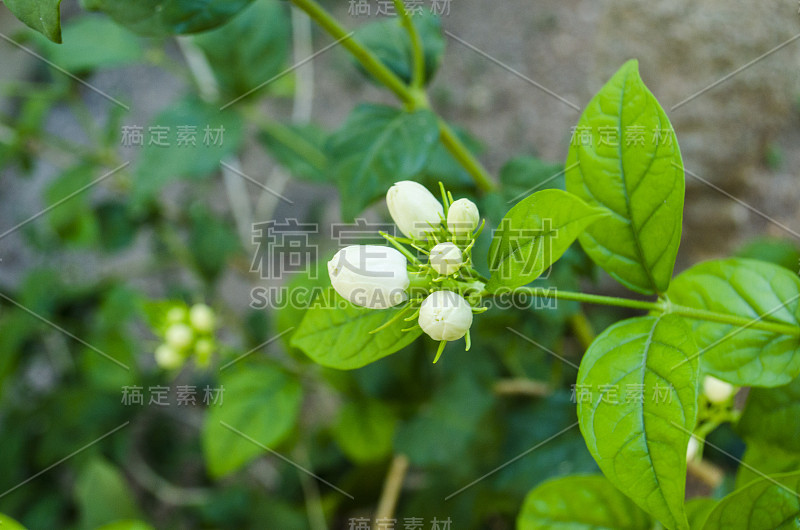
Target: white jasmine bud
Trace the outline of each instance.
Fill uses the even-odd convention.
[[[406,257],[395,248],[373,245],[354,245],[341,249],[328,264],[328,270],[333,288],[343,297],[356,305],[377,309],[385,309],[396,305],[406,300],[409,283]]]
[[[430,251],[429,262],[432,268],[438,273],[446,276],[455,273],[463,262],[463,257],[459,248],[455,244],[448,242],[438,244]]]
[[[176,323],[178,324],[172,324],[167,330],[165,336],[166,344],[178,351],[184,350],[192,344],[194,337],[194,332],[187,324]]]
[[[689,440],[688,444],[687,449],[686,459],[687,463],[694,460],[699,450],[700,446],[699,440],[693,435],[692,435]]]
[[[199,332],[204,333],[210,333],[214,331],[215,323],[215,315],[212,309],[208,306],[204,304],[196,304],[189,310],[189,320],[193,328]]]
[[[182,365],[184,360],[179,351],[167,344],[160,344],[155,351],[155,358],[156,362],[161,368],[169,370],[178,368]]]
[[[705,376],[703,383],[703,392],[711,403],[718,404],[727,402],[735,392],[735,387],[728,383],[720,380],[712,376]]]
[[[471,234],[478,226],[480,221],[480,216],[478,208],[476,204],[468,199],[463,198],[457,200],[451,204],[448,211],[447,220],[448,230],[453,234],[459,236],[463,236]]]
[[[461,296],[455,292],[442,290],[432,293],[424,300],[420,308],[418,322],[422,330],[433,339],[439,341],[444,340],[451,341],[460,339],[467,333],[473,321],[472,309],[468,302]]]
[[[185,308],[181,307],[174,307],[169,309],[166,315],[166,319],[168,323],[173,323],[184,322],[187,318],[187,312]]]
[[[412,181],[401,181],[396,183],[388,190],[386,198],[388,208],[392,218],[401,232],[408,237],[417,240],[423,240],[427,239],[426,233],[438,226],[444,215],[443,205],[422,185]]]

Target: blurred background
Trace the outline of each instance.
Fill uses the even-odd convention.
[[[0,360],[0,511],[31,528],[96,528],[119,520],[142,521],[141,528],[361,528],[373,527],[387,474],[409,462],[394,518],[398,529],[419,519],[426,530],[449,518],[453,528],[511,528],[525,493],[547,477],[597,470],[576,428],[445,501],[450,495],[574,423],[573,370],[545,353],[551,349],[577,363],[589,328],[600,330],[626,313],[561,304],[553,311],[487,312],[469,353],[453,351],[433,368],[429,341],[420,341],[387,359],[351,373],[320,368],[291,347],[285,334],[302,319],[302,308],[267,308],[254,303],[254,289],[327,282],[324,270],[309,280],[337,247],[330,226],[343,221],[336,185],[279,146],[283,123],[318,151],[360,102],[397,105],[391,94],[367,80],[339,46],[306,60],[333,40],[285,3],[258,0],[259,16],[192,37],[145,38],[68,0],[61,7],[64,45],[52,44],[0,8]],[[419,177],[430,186],[443,179],[457,196],[475,197],[491,226],[508,209],[511,198],[560,172],[581,109],[625,60],[638,58],[643,79],[668,112],[681,146],[688,176],[683,238],[676,273],[701,260],[737,254],[800,268],[800,188],[796,169],[800,164],[800,16],[795,0],[678,0],[656,3],[639,0],[511,0],[495,4],[453,0],[440,18],[445,54],[428,92],[434,110],[461,130],[469,145],[502,187],[489,195],[477,192],[466,173],[447,160]],[[154,359],[168,310],[200,303],[214,308],[213,360],[165,368]],[[280,267],[254,237],[254,224],[293,219],[318,226],[299,271],[269,275]],[[574,248],[543,283],[610,294],[625,293]],[[272,436],[281,458],[229,431],[208,425],[215,406],[202,391],[226,387],[241,430]],[[169,127],[172,135],[185,125],[197,126],[197,148],[149,146],[150,127]],[[352,2],[324,3],[348,29],[379,23],[377,0],[368,14],[354,12]],[[725,492],[731,463],[710,454],[720,474],[691,477],[691,493]],[[214,149],[201,145],[205,126],[226,128],[224,142]],[[214,103],[227,102],[277,75],[281,77],[222,113]],[[380,200],[360,215],[375,224],[389,219]],[[716,443],[735,453],[743,448],[735,434],[722,430]],[[249,364],[233,377],[217,369],[244,355]],[[196,404],[179,403],[178,386],[197,388]],[[149,404],[154,386],[168,388],[167,406]],[[137,385],[144,393],[143,405],[125,403],[126,395]],[[256,381],[284,377],[275,391],[264,391]],[[130,145],[130,134],[141,126],[145,145]],[[239,454],[231,463],[214,464],[221,454]]]

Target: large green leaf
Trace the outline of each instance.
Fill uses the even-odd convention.
[[[800,378],[796,378],[790,384],[775,388],[755,388],[749,393],[746,406],[737,427],[740,433],[747,439],[756,439],[773,444],[786,450],[800,453]]]
[[[697,415],[698,363],[694,356],[697,350],[688,327],[680,316],[666,315],[660,317],[650,316],[625,320],[607,329],[592,343],[582,361],[576,384],[591,393],[591,400],[578,398],[578,413],[581,429],[590,451],[606,476],[615,486],[670,529],[686,529],[688,525],[683,507],[686,476],[686,454],[690,433],[694,429]]]
[[[60,13],[60,6],[61,0],[3,0],[7,8],[21,21],[42,34],[52,41],[58,43],[62,42],[61,34]]]
[[[707,518],[709,513],[713,510],[716,505],[716,500],[709,498],[696,497],[686,502],[685,506],[688,520],[691,530],[698,530],[702,529],[704,523]]]
[[[667,293],[668,298],[673,304],[740,317],[750,322],[760,321],[800,327],[800,278],[787,269],[769,263],[735,258],[701,263],[687,270],[675,278]],[[800,337],[754,329],[750,327],[719,323],[698,319],[690,321],[697,342],[702,351],[700,358],[704,371],[733,384],[771,387],[787,384],[800,374]]]
[[[410,324],[402,319],[375,333],[369,333],[390,321],[402,309],[396,308],[378,310],[355,306],[337,295],[333,289],[329,289],[325,294],[320,296],[307,311],[291,340],[291,345],[300,349],[316,362],[324,366],[344,370],[356,369],[396,352],[414,341],[422,333],[419,329],[403,332]]]
[[[592,259],[612,276],[632,290],[645,294],[664,292],[669,285],[680,241],[685,182],[681,156],[675,135],[665,112],[640,78],[637,61],[629,61],[611,79],[590,102],[579,121],[566,163],[566,188],[590,204],[604,207],[614,215],[592,225],[580,238],[581,244]],[[592,136],[584,143],[581,136],[584,132]]]
[[[64,44],[57,45],[40,38],[44,54],[58,66],[73,73],[79,73],[102,67],[122,66],[142,59],[143,53],[139,37],[105,17],[97,15],[86,15],[68,21],[63,28]]]
[[[564,253],[586,227],[607,215],[603,209],[592,207],[573,195],[564,191],[551,189],[538,191],[517,204],[509,210],[494,235],[488,258],[490,270],[492,274],[488,288],[494,290],[502,286],[513,288],[529,283],[537,278]]]
[[[239,97],[258,87],[268,91],[269,85],[261,87],[287,67],[291,25],[285,3],[277,0],[258,0],[227,24],[221,27],[194,37],[196,44],[203,50],[219,84],[221,96],[226,100]]]
[[[172,104],[157,116],[144,132],[144,144],[134,174],[133,195],[136,202],[148,200],[170,182],[183,178],[202,178],[219,170],[221,161],[237,151],[243,140],[243,125],[238,114],[228,111],[220,112],[219,108],[192,98],[188,98]],[[165,145],[159,145],[160,138],[156,131],[164,131]],[[181,139],[181,130],[185,134]],[[256,179],[257,175],[250,178]]]
[[[362,211],[364,207],[377,198],[384,196],[389,187],[396,181],[413,179],[422,172],[439,140],[439,130],[435,115],[426,109],[411,113],[388,106],[364,104],[355,109],[342,127],[330,137],[327,147],[333,166],[333,175],[339,187],[342,199],[342,215],[345,220],[352,219]]]
[[[517,521],[517,530],[648,530],[653,527],[649,516],[644,512],[630,499],[614,487],[605,477],[598,475],[574,475],[550,480],[538,486],[527,495]]]
[[[706,530],[757,529],[796,529],[800,524],[800,472],[795,472],[764,477],[757,480],[723,498],[711,512],[702,528]]]
[[[738,470],[735,483],[737,489],[745,486],[749,483],[766,475],[771,475],[793,471],[800,469],[800,452],[793,452],[783,449],[779,446],[772,445],[759,439],[747,439],[747,446]]]
[[[402,24],[400,17],[394,17],[388,20],[374,22],[362,25],[356,30],[354,38],[370,50],[391,70],[406,83],[410,83],[412,75],[412,48],[410,38],[406,29]],[[445,43],[439,18],[429,12],[413,16],[413,23],[421,39],[424,52],[425,64],[425,83],[429,82],[433,77],[438,67],[445,48]],[[359,65],[359,69],[364,73],[363,69]]]
[[[103,11],[118,23],[138,33],[149,36],[159,36],[194,33],[211,29],[223,24],[252,2],[252,0],[81,0],[84,7],[89,10]]]
[[[262,446],[272,449],[290,434],[296,423],[302,401],[302,388],[298,382],[277,368],[269,365],[255,366],[249,365],[223,374],[219,386],[224,387],[223,403],[211,405],[202,433],[203,450],[207,467],[211,475],[217,477],[233,472],[254,458],[266,452]]]

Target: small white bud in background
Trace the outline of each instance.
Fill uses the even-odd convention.
[[[473,321],[472,309],[468,302],[461,296],[455,292],[442,290],[432,293],[424,300],[420,308],[418,322],[422,330],[433,339],[439,341],[444,340],[451,341],[460,339],[467,333]]]
[[[399,229],[405,236],[418,240],[428,239],[426,233],[439,226],[444,214],[443,206],[423,185],[412,181],[401,181],[394,184],[388,191],[386,197],[387,205],[392,218]]]
[[[468,199],[463,198],[457,200],[451,204],[448,211],[447,220],[448,231],[457,236],[465,236],[471,234],[478,226],[480,222],[480,216],[478,208],[476,204]]]
[[[213,310],[208,306],[204,304],[196,304],[189,310],[189,321],[194,329],[202,333],[210,333],[214,331],[215,323],[215,315]]]
[[[700,447],[699,441],[693,434],[690,438],[687,449],[686,459],[687,463],[695,459]]]
[[[196,341],[195,346],[196,363],[200,366],[207,366],[213,354],[215,347],[214,340],[207,338],[201,338]]]
[[[438,273],[446,276],[455,273],[463,262],[463,257],[459,248],[455,244],[448,242],[438,244],[430,251],[429,262],[432,268]]]
[[[720,404],[727,402],[734,394],[736,390],[734,386],[726,382],[720,380],[712,376],[705,376],[703,383],[703,392],[711,403]]]
[[[188,315],[186,309],[182,307],[174,307],[169,309],[166,315],[166,319],[168,323],[172,324],[173,323],[185,322]]]
[[[406,291],[410,283],[408,274],[406,257],[396,249],[377,245],[353,245],[341,249],[328,263],[328,270],[333,288],[343,297],[356,305],[376,309],[385,309],[396,305],[408,299]]]
[[[161,368],[169,370],[179,368],[184,362],[183,356],[176,350],[167,344],[160,344],[155,351],[155,358],[156,362]]]
[[[178,351],[184,350],[192,344],[194,337],[194,331],[187,325],[178,323],[170,325],[165,334],[165,338],[166,344]]]

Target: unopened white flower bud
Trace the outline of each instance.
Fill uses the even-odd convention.
[[[165,340],[168,345],[176,350],[180,351],[189,347],[193,341],[194,335],[192,328],[185,324],[178,323],[170,325],[165,334]]]
[[[174,323],[184,322],[187,318],[187,312],[185,308],[181,307],[174,307],[169,309],[166,315],[167,322],[171,324]]]
[[[156,362],[161,368],[169,370],[179,368],[184,362],[183,356],[174,348],[167,344],[160,344],[155,351],[155,358]]]
[[[432,268],[438,273],[446,276],[455,273],[463,262],[463,257],[459,248],[454,244],[450,242],[447,242],[438,244],[430,251],[429,262]]]
[[[202,333],[210,333],[214,331],[215,323],[215,315],[213,310],[208,306],[204,304],[196,304],[189,310],[189,321],[194,329]]]
[[[700,446],[699,440],[693,435],[692,435],[689,440],[687,448],[686,461],[689,462],[694,460],[699,450]]]
[[[328,270],[333,288],[343,297],[356,305],[377,309],[385,309],[396,305],[406,300],[408,296],[406,292],[410,282],[407,270],[407,261],[404,255],[394,248],[374,245],[353,245],[341,249],[328,263]]]
[[[399,229],[407,237],[418,240],[428,239],[426,233],[439,226],[444,214],[443,205],[423,185],[412,181],[401,181],[396,183],[388,190],[386,198],[388,208],[392,218]]]
[[[480,216],[478,208],[476,204],[468,199],[463,198],[457,200],[450,205],[447,216],[447,222],[448,230],[453,234],[459,236],[463,236],[471,234],[478,226],[480,221]]]
[[[473,321],[472,309],[468,302],[460,295],[451,291],[442,290],[430,294],[423,302],[420,308],[418,322],[422,330],[433,339],[439,341],[444,340],[451,341],[460,339],[467,333]]]
[[[720,380],[712,376],[705,376],[703,383],[703,392],[711,403],[720,404],[727,402],[735,392],[735,387],[728,383]]]

